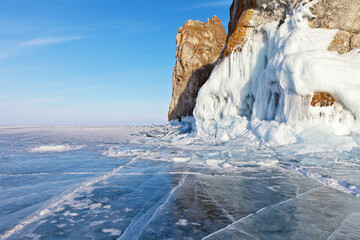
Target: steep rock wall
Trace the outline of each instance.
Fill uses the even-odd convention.
[[[179,120],[183,117],[192,115],[195,105],[198,92],[200,88],[206,81],[209,77],[225,43],[226,37],[226,33],[219,18],[215,16],[204,23],[197,21],[190,20],[184,24],[184,26],[179,28],[176,38],[177,49],[176,56],[176,64],[174,68],[172,81],[173,87],[172,98],[169,109],[168,118],[170,120]]]

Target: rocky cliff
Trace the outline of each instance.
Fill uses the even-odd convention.
[[[224,45],[226,38],[226,33],[219,18],[215,16],[204,23],[197,21],[190,20],[184,24],[184,26],[179,28],[176,38],[177,49],[176,54],[176,64],[173,73],[173,80],[172,78],[173,89],[172,98],[169,109],[168,118],[170,120],[180,119],[185,116],[192,115],[195,105],[198,92],[200,88],[206,81],[209,77]]]

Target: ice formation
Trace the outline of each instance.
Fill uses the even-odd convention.
[[[317,126],[321,126],[337,135],[348,135],[359,129],[358,120],[360,116],[360,57],[359,50],[355,50],[343,55],[326,50],[339,30],[329,29],[313,29],[308,27],[308,19],[315,17],[310,11],[310,7],[317,1],[309,2],[305,0],[296,7],[286,18],[279,28],[279,22],[273,22],[260,27],[253,36],[249,36],[240,52],[234,52],[225,58],[216,66],[209,79],[199,92],[194,113],[198,133],[211,133],[225,141],[238,136],[249,136],[278,144],[283,144],[303,141],[304,130]],[[317,91],[326,92],[335,97],[336,101],[334,105],[327,107],[312,107],[310,103],[312,95]]]

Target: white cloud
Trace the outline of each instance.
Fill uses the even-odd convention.
[[[23,50],[35,47],[37,47],[49,45],[78,40],[85,38],[84,36],[71,36],[67,37],[58,37],[38,38],[32,39],[25,41],[14,43],[1,51],[0,56],[0,60],[4,60],[14,56]]]

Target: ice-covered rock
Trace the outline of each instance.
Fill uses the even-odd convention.
[[[221,61],[216,65],[208,81],[200,90],[194,114],[198,131],[203,131],[220,125],[221,121],[230,117],[237,121],[245,121],[248,129],[257,137],[270,141],[274,139],[281,144],[286,144],[286,138],[291,142],[298,141],[300,128],[315,124],[328,125],[333,128],[334,132],[341,135],[350,133],[358,129],[358,120],[360,116],[360,99],[358,93],[360,89],[360,57],[359,50],[355,49],[357,36],[360,30],[356,19],[360,19],[360,11],[356,11],[357,7],[351,8],[354,2],[331,0],[325,1],[321,0],[315,1],[259,1],[235,0],[231,8],[231,17],[227,42],[223,52]],[[280,135],[284,139],[278,138],[281,124],[290,126],[282,129],[296,129]],[[349,24],[340,24],[349,17],[343,17],[348,13],[354,20]],[[335,10],[331,7],[335,4],[344,4]],[[331,8],[328,13],[322,8]],[[280,124],[270,124],[265,122],[275,122]]]
[[[172,79],[173,88],[172,99],[170,105],[168,116],[169,120],[173,120],[180,119],[185,116],[192,115],[196,100],[197,95],[200,88],[206,81],[209,77],[213,69],[215,60],[217,60],[226,40],[226,33],[219,18],[215,16],[204,23],[197,21],[190,20],[184,24],[184,26],[179,28],[176,38],[177,47],[176,58],[177,59],[173,74],[173,81]]]

